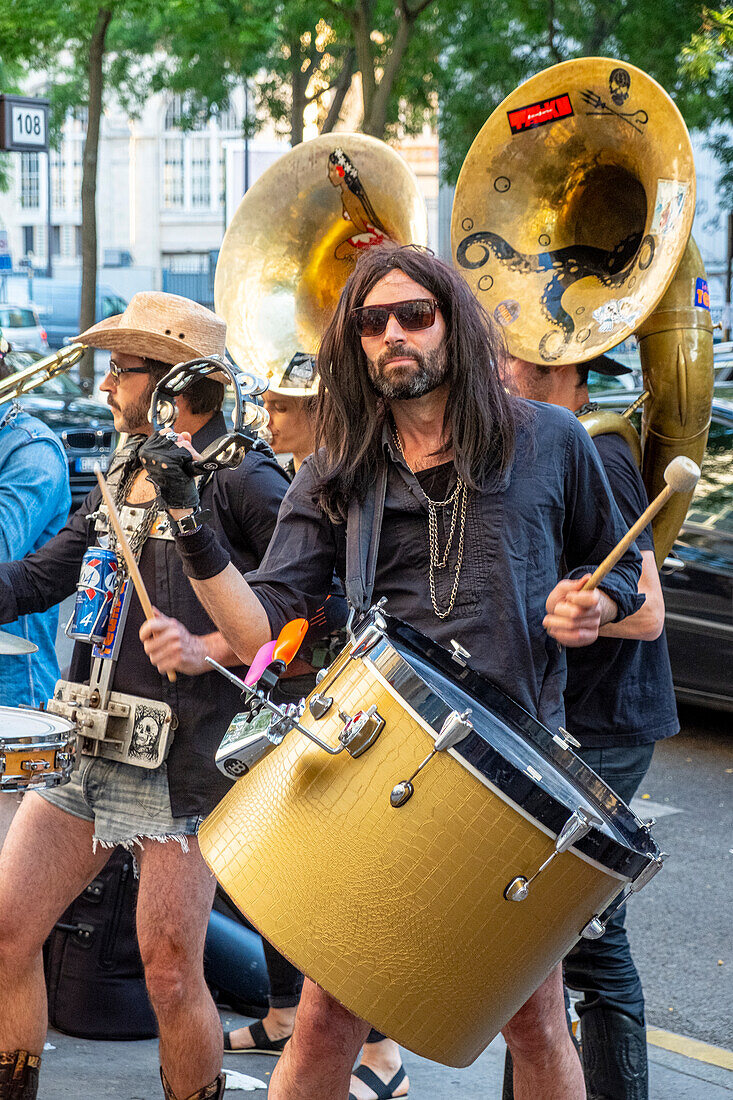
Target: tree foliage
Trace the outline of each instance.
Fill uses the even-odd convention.
[[[719,10],[703,9],[702,24],[681,51],[680,70],[682,78],[698,99],[700,119],[714,130],[719,124],[733,124],[733,7],[729,6]],[[723,207],[733,212],[733,143],[725,132],[714,132],[708,143],[722,168],[718,183],[720,200]]]

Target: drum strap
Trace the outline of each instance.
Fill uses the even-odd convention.
[[[388,469],[387,463],[383,462],[363,501],[352,500],[349,507],[346,529],[346,572],[345,581],[346,597],[353,615],[359,616],[367,612],[371,604],[375,580],[376,568],[386,492]]]

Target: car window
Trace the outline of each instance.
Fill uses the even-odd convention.
[[[606,393],[625,392],[629,389],[629,385],[623,380],[629,376],[609,376],[590,370],[588,376],[588,388],[590,393]]]
[[[700,524],[733,535],[733,423],[713,419],[711,425],[700,479],[687,516],[687,522]]]
[[[31,309],[27,309],[15,307],[0,307],[0,327],[11,328],[15,328],[36,327],[38,323],[37,319]]]
[[[80,396],[85,396],[84,392],[79,385],[66,374],[57,374],[42,384],[32,388],[31,392],[39,394],[69,397]],[[23,371],[45,357],[33,351],[10,351],[4,358],[4,362],[18,372]]]

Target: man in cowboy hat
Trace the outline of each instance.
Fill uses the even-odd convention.
[[[154,387],[173,364],[195,358],[224,355],[226,326],[212,311],[186,299],[162,292],[137,293],[123,314],[98,323],[78,338],[87,345],[111,350],[110,370],[102,385],[118,429],[130,436],[115,458],[106,478],[124,521],[133,526],[130,541],[156,612],[154,639],[145,652],[137,634],[145,617],[136,595],[129,597],[112,687],[130,701],[147,703],[145,714],[167,705],[178,723],[165,763],[151,769],[82,751],[70,783],[27,796],[12,826],[0,862],[0,1100],[28,1100],[36,1095],[39,1062],[46,1031],[46,998],[41,961],[41,945],[61,913],[98,873],[117,844],[134,849],[140,870],[137,928],[149,995],[159,1022],[162,1087],[168,1100],[205,1100],[223,1095],[221,1025],[203,978],[202,951],[215,883],[199,852],[196,835],[199,823],[230,786],[214,765],[214,751],[239,702],[239,692],[208,669],[207,654],[230,666],[239,663],[197,600],[181,568],[169,524],[161,522],[155,491],[138,459],[139,448],[152,431],[147,415]],[[197,488],[231,560],[244,572],[257,566],[270,540],[287,480],[268,448],[253,448],[236,470],[220,470]],[[75,590],[84,551],[109,536],[99,489],[95,489],[58,535],[29,557],[0,566],[0,623],[59,602]],[[198,452],[224,434],[223,385],[209,377],[196,380],[178,399],[177,429],[189,433]],[[88,674],[98,675],[102,662],[83,643],[76,643],[69,676],[83,693]]]

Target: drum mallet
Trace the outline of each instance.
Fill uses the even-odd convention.
[[[700,476],[700,469],[695,462],[685,456],[677,456],[667,466],[664,472],[665,487],[650,504],[617,545],[596,569],[580,591],[595,589],[606,574],[611,570],[642,531],[675,492],[692,492]]]
[[[95,472],[102,494],[103,499],[108,508],[110,519],[126,564],[129,575],[133,583],[147,620],[154,620],[154,611],[136,560],[132,552],[121,524],[119,515],[106,483],[103,478],[99,464],[95,464]],[[176,673],[168,670],[167,675],[169,682],[176,682]]]

